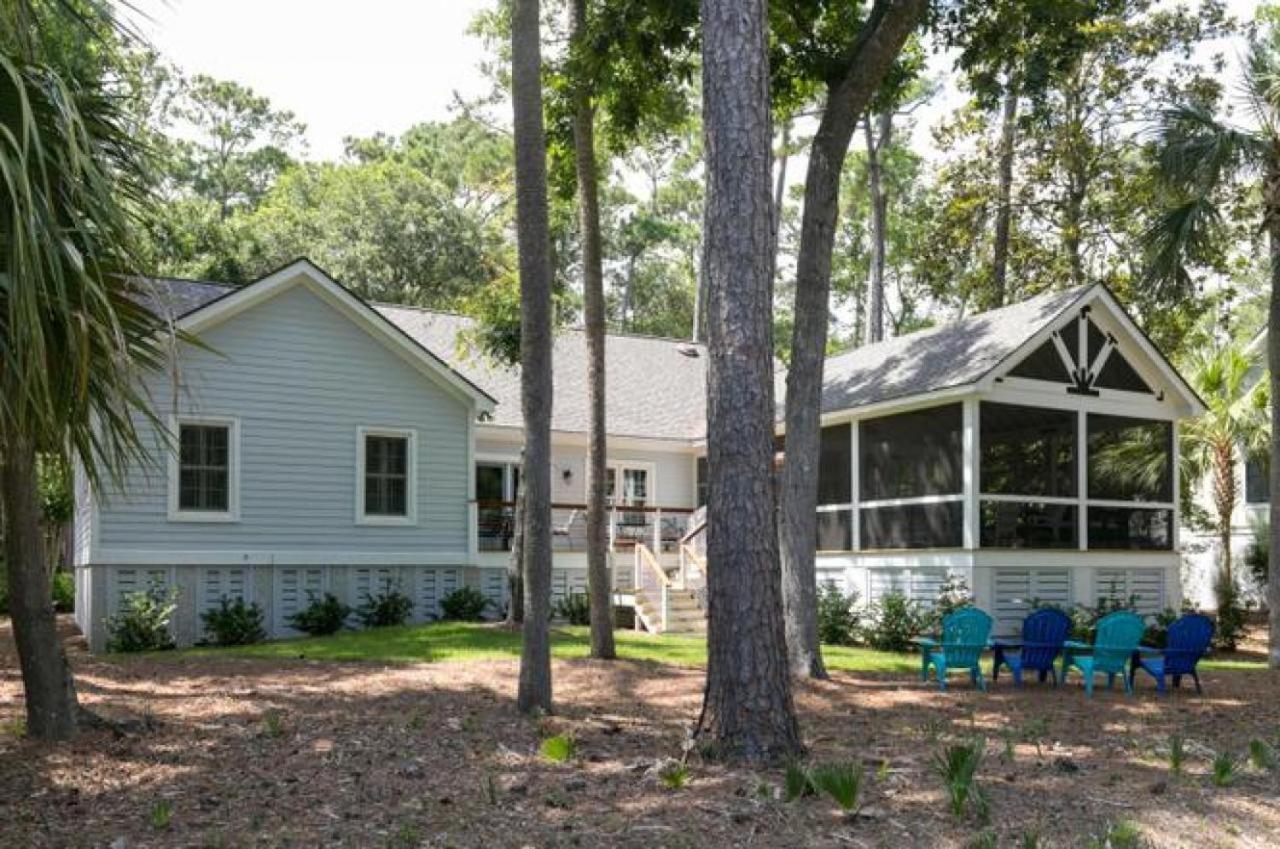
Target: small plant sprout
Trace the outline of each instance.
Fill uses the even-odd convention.
[[[1271,771],[1277,767],[1277,757],[1274,749],[1264,741],[1260,739],[1254,739],[1249,742],[1249,760],[1255,769],[1266,771]]]
[[[688,782],[690,775],[687,765],[681,762],[673,762],[664,767],[658,775],[666,788],[674,791],[682,789]]]
[[[891,773],[891,761],[887,758],[883,758],[876,770],[876,777],[878,782],[883,783],[888,780]]]
[[[152,827],[156,830],[166,830],[170,827],[174,810],[174,806],[172,801],[167,799],[160,799],[152,806],[150,814],[150,819]]]
[[[1213,758],[1211,778],[1213,784],[1218,787],[1227,787],[1233,784],[1235,780],[1237,763],[1234,757],[1228,752],[1220,752]]]
[[[1048,734],[1048,720],[1043,717],[1036,717],[1026,721],[1022,728],[1022,740],[1035,746],[1037,758],[1042,757],[1042,741]]]
[[[936,744],[940,738],[943,728],[943,722],[939,717],[933,716],[928,716],[921,724],[921,733],[924,739],[931,745]]]
[[[1145,844],[1140,830],[1137,825],[1130,821],[1122,821],[1108,824],[1100,831],[1094,834],[1085,844],[1086,849],[1142,849]]]
[[[976,778],[985,750],[985,741],[979,738],[966,743],[959,743],[948,746],[934,754],[934,770],[942,781],[947,792],[951,811],[957,818],[962,817],[967,809],[971,809],[981,822],[986,820],[988,808],[985,796]]]
[[[1185,762],[1186,754],[1184,738],[1179,733],[1170,734],[1168,749],[1168,759],[1171,772],[1176,775],[1181,773]]]
[[[1019,730],[1014,728],[1001,729],[1000,733],[1003,743],[1003,747],[1001,758],[1005,763],[1011,763],[1015,760],[1016,754],[1016,745],[1021,735]]]
[[[845,814],[854,814],[858,810],[864,776],[864,768],[860,762],[844,762],[819,766],[811,772],[812,785],[832,798]]]
[[[282,714],[278,711],[274,710],[269,710],[262,716],[263,728],[262,735],[272,738],[280,738],[284,733],[284,727]]]
[[[998,849],[998,840],[995,831],[985,830],[974,837],[967,845],[968,849]]]
[[[800,763],[792,762],[786,768],[784,779],[784,798],[788,803],[803,797],[815,795],[816,791],[810,772]]]
[[[1024,833],[1020,839],[1019,844],[1020,849],[1041,849],[1042,843],[1039,833],[1033,830]]]
[[[572,735],[566,734],[558,734],[544,739],[540,745],[540,753],[545,759],[554,763],[566,763],[574,759],[576,755],[576,742]]]

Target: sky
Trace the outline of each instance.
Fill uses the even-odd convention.
[[[239,82],[270,98],[277,107],[291,110],[307,125],[308,159],[335,159],[343,153],[343,138],[383,132],[397,134],[419,121],[448,119],[455,94],[470,99],[485,93],[489,86],[478,68],[485,55],[481,41],[466,31],[476,13],[493,5],[491,0],[203,0],[132,0],[142,17],[135,22],[162,54],[189,74],[202,73]],[[964,99],[952,86],[946,86],[917,116],[912,145],[927,157],[931,143],[929,128]],[[1227,0],[1230,12],[1243,20],[1251,19],[1257,0]],[[930,70],[946,79],[950,57],[935,54]],[[795,167],[790,174],[798,179],[804,170]]]

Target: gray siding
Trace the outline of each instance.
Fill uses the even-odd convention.
[[[218,552],[227,555],[226,563],[241,562],[240,552],[314,552],[322,564],[324,552],[357,552],[370,555],[386,552],[458,553],[467,551],[469,405],[427,378],[312,293],[298,286],[213,328],[201,337],[212,351],[183,345],[177,412],[238,417],[240,430],[240,519],[229,524],[168,521],[164,450],[156,441],[156,467],[132,469],[123,490],[101,499],[96,558],[114,551]],[[417,435],[417,523],[412,526],[368,526],[357,524],[355,514],[357,426],[415,428]],[[176,408],[169,379],[155,378],[150,389],[163,418]]]

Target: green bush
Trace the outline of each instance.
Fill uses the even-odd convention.
[[[106,647],[109,652],[136,652],[171,649],[175,646],[170,627],[172,616],[176,608],[177,590],[166,591],[154,585],[146,591],[134,592],[125,595],[123,612],[105,619],[108,636]]]
[[[310,601],[307,607],[289,617],[288,622],[293,628],[314,636],[326,635],[334,633],[342,629],[352,612],[351,608],[337,599],[332,593],[326,592],[322,598],[316,598],[314,593],[308,593]]]
[[[238,597],[232,600],[224,596],[220,600],[219,607],[202,613],[201,617],[209,643],[218,646],[246,645],[263,641],[268,637],[263,624],[265,617],[260,606],[255,603],[246,604],[243,598]]]
[[[75,603],[75,585],[73,576],[67,571],[54,571],[52,578],[52,595],[54,607],[57,612],[66,613],[73,612]]]
[[[1260,587],[1267,587],[1269,572],[1269,550],[1270,546],[1269,517],[1263,516],[1253,520],[1251,524],[1252,540],[1246,549],[1244,556],[1244,561]]]
[[[404,624],[408,620],[415,603],[397,588],[393,588],[389,580],[382,592],[375,596],[365,592],[363,601],[356,611],[356,616],[364,627],[384,627]]]
[[[491,606],[490,600],[484,597],[480,591],[473,587],[463,586],[453,591],[444,597],[440,603],[443,619],[455,621],[482,621],[485,610]]]
[[[590,625],[590,605],[588,596],[584,593],[567,594],[554,606],[553,615],[558,618],[565,620],[571,625]]]
[[[1155,614],[1144,632],[1143,644],[1158,648],[1163,648],[1167,645],[1168,629],[1181,615],[1180,611],[1170,608],[1165,608],[1162,612]]]
[[[852,645],[857,640],[862,615],[856,608],[859,594],[855,591],[845,594],[834,583],[826,582],[819,589],[817,603],[817,620],[820,643],[831,645]]]
[[[1242,600],[1242,595],[1236,581],[1220,569],[1214,579],[1213,590],[1217,606],[1216,625],[1214,636],[1214,645],[1225,650],[1235,650],[1245,630],[1247,610]]]
[[[906,652],[913,648],[912,640],[928,629],[929,616],[916,601],[909,599],[899,591],[892,591],[872,605],[872,625],[866,631],[867,642],[872,647],[883,651]]]

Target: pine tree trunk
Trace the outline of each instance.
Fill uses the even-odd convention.
[[[705,698],[698,730],[723,757],[774,762],[796,756],[802,747],[787,667],[779,575],[773,472],[774,398],[772,372],[772,230],[770,101],[765,0],[702,0],[706,194],[704,267],[708,290],[708,447],[710,495],[708,509],[708,662]]]
[[[515,492],[515,505],[513,509],[513,532],[507,566],[507,579],[509,603],[505,623],[510,626],[522,625],[524,620],[524,588],[523,571],[525,490],[524,485],[524,456],[522,451],[520,479]]]
[[[1011,198],[1019,90],[1016,77],[1011,72],[1007,77],[1001,115],[1001,131],[998,166],[997,205],[993,243],[991,308],[1003,307],[1007,298],[1007,270],[1012,223],[1012,209]]]
[[[885,272],[887,229],[887,200],[883,183],[883,171],[880,153],[890,143],[892,131],[892,111],[886,111],[877,118],[878,133],[872,130],[872,117],[869,113],[864,119],[864,131],[867,151],[868,183],[870,200],[871,248],[867,313],[868,325],[866,341],[873,344],[884,339],[885,317]]]
[[[773,260],[772,265],[775,275],[777,270],[777,259],[779,248],[781,221],[784,206],[787,170],[789,155],[791,120],[787,119],[783,124],[781,131],[781,141],[778,156],[778,165],[774,193],[772,230],[773,248]]]
[[[48,570],[44,566],[38,489],[34,449],[28,440],[10,435],[4,441],[6,452],[0,474],[0,498],[5,514],[4,550],[6,563],[11,624],[18,653],[24,687],[28,735],[40,740],[66,740],[75,733],[78,705],[74,682],[57,630]]]
[[[1270,464],[1269,478],[1270,488],[1269,530],[1270,538],[1270,564],[1268,572],[1269,644],[1269,667],[1274,670],[1280,670],[1280,169],[1272,168],[1267,175],[1265,194],[1267,210],[1266,228],[1268,233],[1271,287],[1268,320],[1268,361],[1271,405]]]
[[[781,476],[779,517],[785,626],[790,669],[793,675],[824,677],[817,632],[816,587],[816,512],[820,435],[821,393],[828,331],[831,264],[838,210],[841,169],[858,121],[882,79],[926,9],[925,0],[878,0],[859,34],[845,78],[829,90],[823,114],[809,152],[797,263],[793,335],[786,389],[786,454]]]
[[[539,0],[515,0],[512,23],[512,94],[514,121],[518,259],[521,294],[521,380],[525,462],[522,474],[525,501],[523,542],[525,613],[517,705],[521,712],[548,712],[553,708],[549,637],[551,565],[550,434],[552,403],[551,322],[551,274],[545,150],[541,84]]]
[[[594,137],[594,111],[586,81],[580,80],[576,83],[573,126],[582,246],[585,333],[588,352],[588,396],[590,413],[587,473],[587,551],[591,657],[611,659],[616,656],[613,631],[612,590],[608,557],[606,501],[606,461],[607,457],[605,327],[601,239]],[[575,49],[585,49],[586,23],[586,0],[571,0],[571,31]]]

